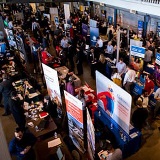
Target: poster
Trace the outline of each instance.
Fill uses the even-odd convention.
[[[138,37],[141,38],[142,38],[143,30],[143,26],[144,22],[142,21],[138,21]]]
[[[124,90],[99,72],[97,70],[96,72],[96,86],[97,90],[98,106],[102,108],[110,117],[111,118],[127,133],[129,134],[130,119],[131,109],[131,103],[132,99],[130,94],[129,94]]]
[[[55,8],[50,8],[50,14],[51,14],[58,17],[58,10],[55,6]]]
[[[74,144],[80,151],[84,153],[85,149],[84,146],[84,132],[83,121],[83,117],[82,102],[75,97],[68,93],[69,92],[64,91],[66,107],[68,119],[69,132],[69,136],[70,136]]]
[[[160,53],[156,53],[156,62],[155,60],[156,64],[160,65]]]
[[[83,23],[82,24],[82,34],[83,36],[87,36],[88,32],[88,25],[87,25]]]
[[[144,58],[145,56],[145,48],[144,47],[140,47],[132,45],[129,47],[131,47],[130,50],[131,50],[130,54],[134,56]]]
[[[64,4],[64,11],[65,17],[66,23],[69,18],[70,20],[70,11],[69,4]]]
[[[97,38],[99,35],[99,28],[90,27],[90,44],[91,46],[95,46],[97,42]]]
[[[42,66],[43,70],[46,83],[48,94],[51,98],[52,101],[55,97],[62,105],[62,103],[60,91],[59,83],[58,78],[57,71],[42,63]]]
[[[97,26],[97,21],[92,19],[90,19],[90,27],[92,27],[96,28]]]
[[[88,150],[88,155],[90,160],[94,160],[95,158],[95,131],[90,115],[88,109],[87,110],[87,136]]]

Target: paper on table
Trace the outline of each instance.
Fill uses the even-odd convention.
[[[61,138],[57,138],[53,140],[48,142],[48,148],[54,147],[61,144],[62,143],[60,139]]]

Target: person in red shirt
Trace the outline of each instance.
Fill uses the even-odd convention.
[[[49,64],[49,53],[47,52],[47,48],[45,48],[41,53],[42,63],[43,63],[47,65]]]
[[[148,96],[150,96],[154,91],[154,82],[152,80],[152,76],[151,75],[147,75],[146,78],[146,80],[144,90],[146,90],[148,92]]]

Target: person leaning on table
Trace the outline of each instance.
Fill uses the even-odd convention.
[[[19,128],[16,128],[14,133],[15,137],[10,141],[9,146],[9,150],[10,154],[17,157],[17,160],[35,160],[36,158],[35,153],[33,149],[34,144],[36,143],[36,139],[34,135],[30,133],[23,132],[23,130]]]

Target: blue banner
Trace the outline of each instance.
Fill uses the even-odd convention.
[[[142,21],[138,21],[138,30],[143,30],[143,23],[145,22]]]
[[[108,23],[111,24],[113,23],[113,17],[109,16],[108,17]]]
[[[87,25],[83,23],[82,24],[82,34],[83,36],[87,36],[88,32],[88,25]]]
[[[97,26],[97,21],[92,19],[90,19],[90,27],[92,27],[96,28]]]
[[[160,64],[160,53],[156,53],[156,61],[155,61],[159,66]]]
[[[131,50],[131,55],[139,57],[144,58],[145,54],[145,48],[136,46],[134,46],[132,44],[131,48],[130,52]]]
[[[96,28],[90,27],[90,44],[91,46],[95,46],[97,42],[97,38],[99,35],[99,28]]]

